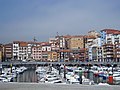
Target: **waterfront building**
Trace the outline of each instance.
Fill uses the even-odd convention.
[[[77,49],[84,48],[84,37],[82,36],[71,36],[70,39],[70,44],[69,42],[70,46],[69,44],[71,51],[73,49]]]
[[[41,46],[41,43],[33,42],[26,42],[28,43],[27,46],[28,59],[30,60],[33,59],[32,54],[33,53],[32,48],[35,47],[39,46],[37,47]]]
[[[88,53],[88,48],[83,48],[81,49],[80,50],[80,61],[85,62],[83,61],[88,61],[89,56]]]
[[[49,54],[49,52],[47,51],[42,51],[42,61],[43,61],[50,61],[50,59],[48,60]]]
[[[114,42],[113,40],[114,44],[119,44],[120,42],[120,31],[118,32],[114,32],[113,36]]]
[[[100,45],[97,49],[97,55],[98,53],[97,58],[98,63],[99,62],[103,62],[103,47],[101,46]]]
[[[19,45],[19,54],[18,58],[19,60],[23,60],[26,59],[24,60],[28,59],[28,43],[26,42],[20,42]]]
[[[29,60],[32,59],[32,55],[31,57],[32,53],[32,47],[35,46],[36,46],[34,42],[28,42],[27,46],[29,47],[27,47],[28,51],[27,49],[28,54],[28,58]]]
[[[113,62],[114,60],[114,45],[112,44],[104,44],[103,47],[103,61],[106,62]]]
[[[86,48],[79,48],[81,49],[77,49],[69,50],[69,53],[67,54],[69,58],[69,61],[72,62],[78,62],[82,61],[83,62],[88,60],[88,49]]]
[[[88,32],[88,36],[92,36],[96,37],[96,38],[100,36],[100,33],[96,32],[98,31],[93,30]]]
[[[8,43],[10,44],[5,44],[4,47],[4,59],[7,60],[12,59],[13,55],[12,56],[13,52],[13,47],[12,43]]]
[[[40,43],[32,42],[18,41],[13,41],[13,59],[18,60],[31,59],[32,59],[32,47],[35,46],[40,46]]]
[[[45,43],[41,43],[42,49],[42,51],[51,51],[51,44],[48,43],[50,42],[43,42]]]
[[[48,61],[53,61],[51,62],[58,61],[58,53],[55,51],[50,51],[52,52],[48,52]]]
[[[51,50],[54,51],[58,51],[60,49],[59,40],[58,38],[49,38],[49,44],[51,44]]]
[[[48,58],[51,51],[51,44],[48,42],[43,42],[41,43],[42,53],[42,61],[49,61]]]
[[[116,62],[120,62],[120,43],[116,44],[114,46],[114,61]]]
[[[100,31],[101,37],[102,45],[107,44],[113,44],[120,43],[120,31],[119,30],[109,29],[105,29]]]
[[[28,59],[28,51],[30,53],[32,51],[28,50],[28,42],[20,41],[13,41],[13,59],[16,60],[21,60]]]
[[[118,49],[120,41],[120,31],[119,30],[109,29],[105,29],[100,31],[101,35],[101,41],[103,48],[103,61],[111,62],[118,61],[119,61],[119,53],[118,55],[119,51],[119,47]]]
[[[13,58],[14,60],[18,60],[19,58],[19,41],[13,41]]]
[[[65,47],[66,49],[70,49],[70,40],[72,36],[68,35],[66,35],[64,36],[65,42]]]
[[[43,42],[37,43],[35,39],[34,42],[15,41],[14,41],[12,45],[8,44],[4,45],[4,46],[0,52],[1,54],[2,52],[1,57],[5,59],[11,59],[11,56],[15,61],[15,59],[19,60],[28,59],[32,59],[44,61],[72,61],[70,62],[74,61],[78,62],[79,61],[95,61],[100,62],[105,61],[103,62],[109,61],[109,62],[113,61],[117,61],[118,62],[120,58],[119,51],[120,36],[120,32],[119,30],[109,29],[105,29],[100,31],[100,34],[97,32],[93,30],[88,32],[88,35],[83,36],[81,35],[73,35],[75,36],[68,35],[60,36],[58,35],[53,38],[49,38],[49,42]]]
[[[102,62],[103,60],[103,48],[101,43],[101,39],[99,35],[94,41],[94,45],[96,45],[96,54],[97,56],[96,61],[98,62]],[[93,53],[94,53],[94,52],[93,51]]]
[[[102,49],[101,38],[99,34],[100,33],[94,32],[96,33],[91,32],[93,33],[85,36],[84,37],[84,47],[88,49],[88,60],[91,61],[95,61],[100,62],[98,61],[103,61],[102,55],[103,55]],[[90,35],[91,35],[91,36],[90,37]]]
[[[66,49],[66,44],[65,37],[63,36],[59,36],[59,35],[54,38],[56,38],[59,45],[59,49]]]
[[[0,62],[3,61],[3,46],[4,45],[0,44]]]
[[[40,46],[33,46],[32,49],[32,56],[31,54],[32,59],[41,61],[42,59],[42,47]]]
[[[65,61],[66,62],[70,60],[70,54],[71,50],[69,49],[63,49],[59,50],[59,55],[58,53],[60,62],[64,62]]]
[[[88,50],[88,61],[92,61],[93,59],[93,61],[97,59],[97,45],[95,41],[97,41],[95,36],[91,36],[87,35],[85,36],[84,37],[84,48],[87,48]]]

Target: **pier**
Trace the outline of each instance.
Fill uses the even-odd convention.
[[[108,85],[106,86],[107,85],[102,86],[104,85],[92,85],[94,86],[88,85],[76,85],[70,84],[72,85],[64,84],[45,84],[31,83],[0,83],[0,90],[62,90],[60,89],[65,90],[119,90],[120,88],[120,86],[116,85],[112,86],[114,85]]]
[[[42,66],[51,64],[54,65],[61,65],[59,64],[64,65],[78,65],[83,66],[81,65],[86,66],[90,65],[88,66],[99,65],[112,65],[110,66],[114,65],[118,66],[116,65],[120,66],[120,62],[96,62],[92,61],[88,62],[41,62],[35,61],[29,62],[15,61],[8,61],[6,62],[0,62],[1,65],[2,63],[2,66],[7,66],[11,64],[17,66],[15,65],[29,66],[42,65],[40,66],[44,65]]]

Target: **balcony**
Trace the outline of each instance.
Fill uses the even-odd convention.
[[[108,58],[112,57],[113,59],[113,55],[106,55],[107,59]]]
[[[111,51],[106,51],[103,53],[109,54],[113,54],[115,52]]]

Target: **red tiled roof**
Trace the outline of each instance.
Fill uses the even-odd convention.
[[[120,31],[116,32],[112,33],[114,34],[120,34]]]
[[[82,35],[74,35],[72,36],[70,35],[66,35],[62,37],[67,38],[80,38],[85,36]]]
[[[81,35],[74,35],[76,36],[72,36],[72,38],[83,38],[85,36]]]
[[[66,49],[64,50],[60,50],[60,52],[70,52],[72,50]]]
[[[105,29],[100,31],[104,31],[108,34],[120,34],[120,30],[110,29]]]
[[[89,35],[85,35],[84,38],[93,39],[95,39],[97,37]]]
[[[19,45],[20,43],[20,47],[27,47],[28,43],[26,42],[20,42]]]

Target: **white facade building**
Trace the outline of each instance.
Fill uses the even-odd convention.
[[[13,42],[13,59],[19,59],[19,42]]]
[[[42,47],[42,51],[51,51],[51,46],[49,45],[43,45]]]

